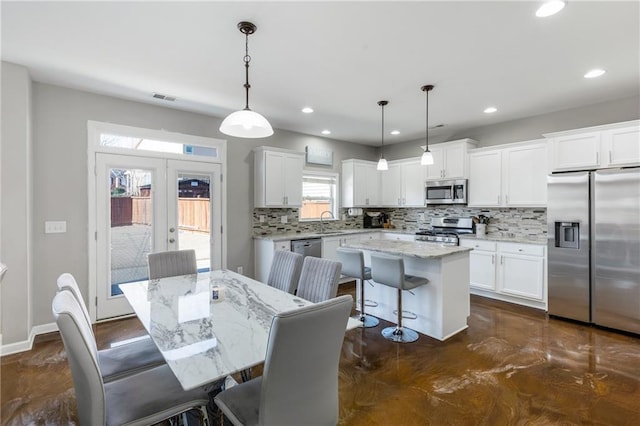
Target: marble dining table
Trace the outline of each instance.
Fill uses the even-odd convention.
[[[228,375],[246,370],[264,361],[272,319],[278,313],[312,304],[313,303],[229,270],[217,270],[209,272],[122,284],[121,290],[183,388],[187,390],[214,384]],[[359,320],[350,317],[347,326],[347,330],[361,326]]]

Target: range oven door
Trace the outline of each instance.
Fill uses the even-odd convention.
[[[432,204],[467,204],[467,180],[448,180],[446,181],[432,181],[426,182],[425,189],[425,202],[427,205]]]

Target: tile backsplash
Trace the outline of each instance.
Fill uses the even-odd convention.
[[[461,206],[456,206],[444,207],[412,208],[390,208],[368,209],[370,211],[383,211],[388,214],[392,225],[397,229],[413,232],[421,229],[430,228],[431,217],[468,217],[477,216],[481,214],[490,218],[487,228],[487,233],[504,232],[512,233],[516,236],[533,236],[546,235],[547,231],[546,214],[546,208],[473,208]],[[320,221],[299,221],[298,209],[278,209],[256,208],[253,212],[253,235],[264,235],[288,232],[318,232],[320,228]],[[325,230],[354,229],[363,228],[363,216],[348,216],[348,209],[340,209],[340,216],[338,220],[325,221]],[[287,224],[281,223],[284,215],[287,219]],[[259,221],[262,215],[264,222]]]

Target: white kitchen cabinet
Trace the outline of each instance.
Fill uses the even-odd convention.
[[[404,207],[423,207],[425,204],[425,193],[426,167],[420,164],[420,158],[415,158],[411,159],[399,160],[389,162],[389,170],[381,172],[381,206]]]
[[[302,181],[304,161],[304,153],[268,147],[259,147],[254,149],[254,207],[302,207]]]
[[[541,245],[503,242],[475,239],[463,239],[459,242],[461,246],[474,248],[470,253],[470,287],[473,294],[538,308],[546,310],[546,284],[545,267],[546,261],[545,246]]]
[[[359,207],[380,206],[380,176],[377,170],[377,163],[368,161],[351,159],[342,161],[342,207]]]
[[[498,148],[484,148],[471,151],[469,155],[469,170],[468,205],[474,207],[527,207],[546,206],[547,190],[548,159],[546,143],[542,140],[536,140],[513,144],[503,145]]]
[[[338,260],[338,258],[336,250],[340,247],[348,245],[354,242],[360,241],[364,239],[369,239],[369,235],[374,233],[358,233],[354,234],[349,234],[337,236],[323,237],[322,240],[322,257],[333,260]]]
[[[468,206],[500,206],[502,201],[501,189],[502,181],[501,172],[502,154],[499,150],[475,152],[469,155]]]
[[[595,169],[613,167],[640,165],[640,120],[632,121],[544,134],[549,140],[551,167],[552,171],[562,171]]]
[[[527,143],[523,145],[518,145],[505,149],[502,153],[502,185],[503,205],[509,207],[532,206],[546,206],[547,200],[547,177],[549,173],[548,166],[547,144],[543,141],[539,141],[535,143]]]
[[[509,295],[528,298],[541,301],[543,298],[544,274],[544,247],[510,243],[499,243],[498,248],[500,277],[498,281],[499,285],[498,291]]]
[[[475,249],[470,252],[470,287],[493,291],[496,289],[496,268],[495,264],[496,258],[496,243],[491,241],[460,240],[460,246],[469,247]]]
[[[640,164],[640,125],[620,128],[603,131],[601,140],[602,146],[603,159],[607,167],[630,166]]]
[[[264,283],[268,282],[267,281],[273,259],[274,253],[277,250],[284,250],[291,251],[291,240],[285,240],[275,241],[268,239],[256,239],[254,242],[254,271],[255,279]]]
[[[468,178],[468,163],[467,154],[468,150],[477,147],[477,142],[471,139],[463,139],[432,145],[429,147],[434,159],[434,164],[427,166],[427,171],[426,180],[432,180],[455,179],[464,179]]]

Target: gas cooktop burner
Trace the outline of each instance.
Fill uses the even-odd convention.
[[[424,241],[433,242],[450,245],[459,245],[459,234],[471,233],[473,232],[472,228],[473,226],[471,218],[432,218],[431,224],[433,229],[420,229],[416,234],[416,241]]]

